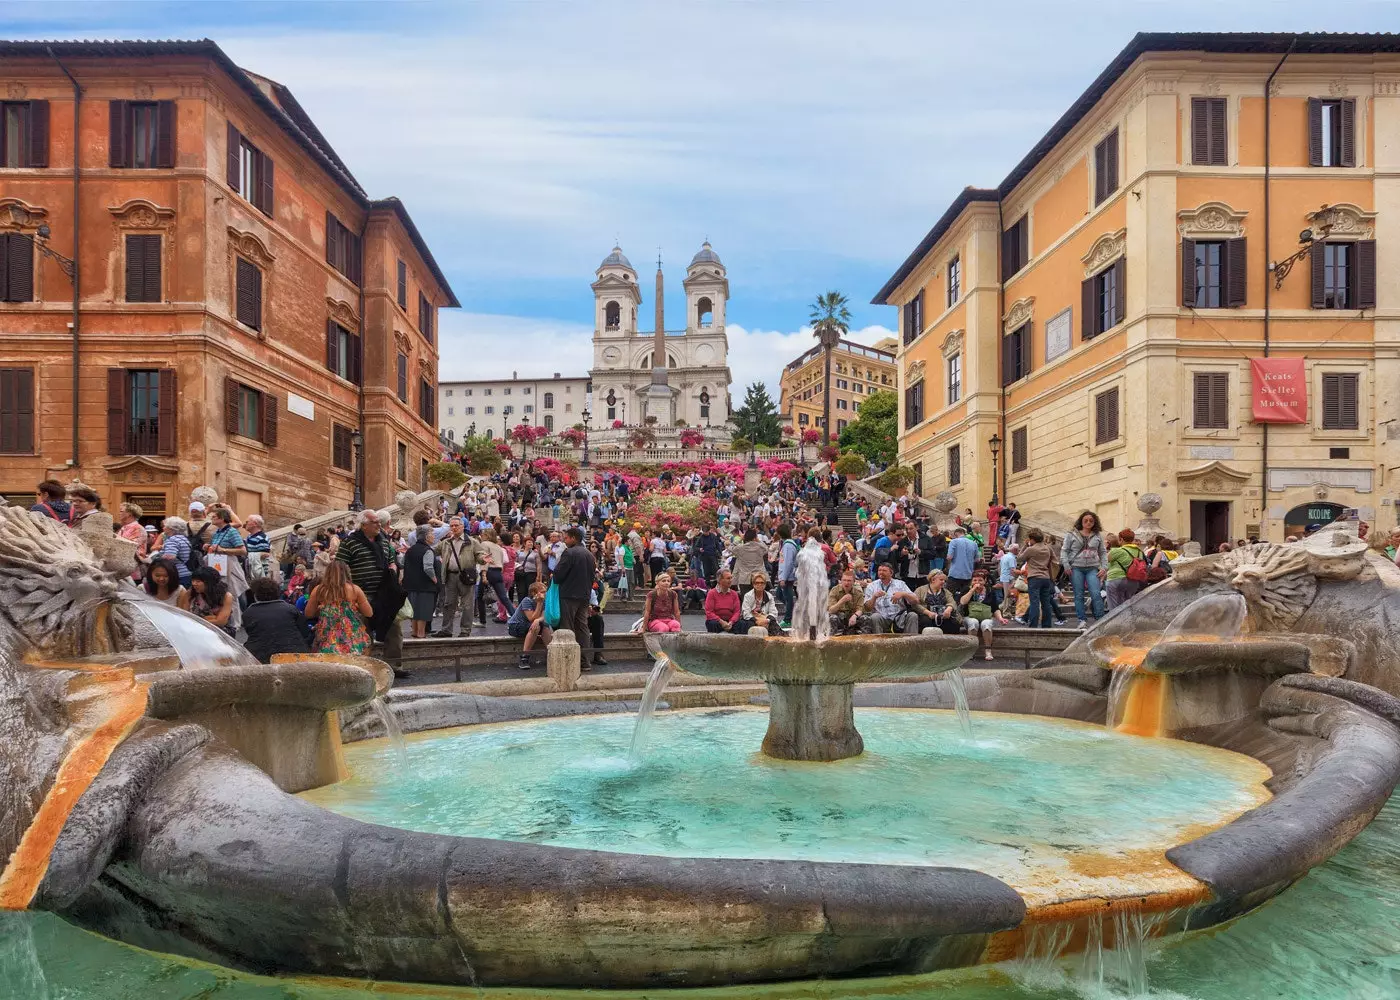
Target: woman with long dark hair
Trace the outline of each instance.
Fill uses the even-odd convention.
[[[209,566],[201,566],[192,573],[190,588],[181,595],[178,606],[209,622],[230,634],[234,632],[229,623],[235,599],[219,570]]]
[[[1087,627],[1085,596],[1087,590],[1093,615],[1096,620],[1102,619],[1105,613],[1101,591],[1108,567],[1108,553],[1098,515],[1086,509],[1076,520],[1074,529],[1065,534],[1060,555],[1060,564],[1071,576],[1078,627],[1082,629]]]
[[[174,560],[168,557],[158,557],[149,564],[143,585],[146,593],[163,603],[179,606],[180,597],[187,591],[181,586],[177,565]]]

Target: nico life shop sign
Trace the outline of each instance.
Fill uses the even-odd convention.
[[[1307,419],[1307,394],[1305,358],[1255,358],[1250,360],[1253,386],[1252,403],[1253,420],[1257,422],[1278,423],[1305,423]]]

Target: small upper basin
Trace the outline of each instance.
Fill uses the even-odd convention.
[[[749,678],[778,683],[846,684],[884,678],[932,676],[962,666],[979,647],[974,637],[941,635],[836,637],[814,641],[760,636],[674,633],[647,635],[645,642],[652,655],[663,654],[682,670],[709,677]]]

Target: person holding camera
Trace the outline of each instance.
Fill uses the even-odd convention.
[[[432,635],[441,638],[453,637],[459,612],[462,620],[462,636],[470,636],[472,625],[472,610],[479,565],[485,562],[485,549],[474,539],[465,533],[463,519],[455,515],[450,521],[448,534],[437,546],[436,551],[442,568],[443,578],[439,598],[443,621],[440,629]]]

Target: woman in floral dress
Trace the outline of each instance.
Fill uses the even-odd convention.
[[[335,561],[329,564],[320,582],[311,592],[305,610],[307,619],[316,618],[315,639],[317,652],[365,655],[371,650],[371,639],[366,626],[373,614],[372,606],[362,589],[351,582],[347,563]]]

